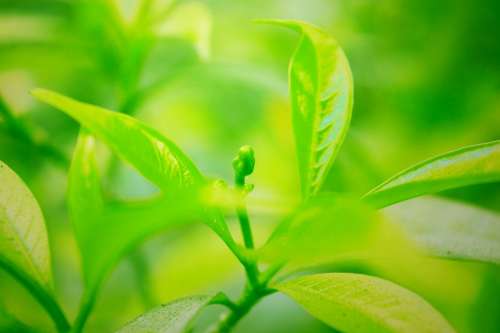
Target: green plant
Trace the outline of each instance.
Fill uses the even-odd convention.
[[[500,181],[500,141],[471,146],[431,159],[402,172],[360,198],[321,192],[321,188],[345,138],[350,121],[353,101],[352,77],[346,57],[336,41],[318,28],[296,21],[266,21],[296,30],[302,36],[290,63],[289,76],[293,126],[298,162],[302,199],[295,212],[281,222],[262,248],[255,247],[246,199],[253,186],[246,183],[256,164],[253,150],[247,146],[242,147],[233,163],[235,185],[232,189],[221,183],[207,180],[180,148],[157,132],[129,115],[109,110],[77,101],[50,91],[39,89],[32,91],[36,98],[60,110],[78,121],[82,125],[74,153],[69,174],[68,205],[82,259],[85,288],[77,318],[73,324],[69,324],[52,293],[48,240],[40,208],[22,181],[4,164],[0,164],[0,249],[0,265],[18,279],[47,310],[60,332],[81,332],[94,304],[102,282],[120,258],[149,235],[173,226],[198,221],[205,223],[218,235],[240,262],[246,274],[246,284],[240,297],[235,301],[223,293],[186,297],[153,309],[124,327],[120,332],[181,332],[187,330],[203,308],[215,304],[226,306],[228,311],[211,329],[215,332],[229,332],[263,297],[281,291],[303,306],[310,314],[337,329],[349,332],[448,332],[455,331],[444,317],[420,296],[389,281],[363,274],[339,272],[306,274],[310,266],[349,260],[370,260],[376,257],[389,258],[394,266],[401,261],[419,260],[421,250],[432,256],[479,261],[500,264],[500,217],[493,213],[442,200],[423,201],[429,208],[428,214],[450,207],[463,213],[464,220],[448,219],[445,214],[436,224],[431,218],[404,223],[404,231],[375,211],[415,197],[467,185]],[[160,194],[147,200],[124,202],[104,195],[96,159],[96,139],[102,141],[120,158],[126,161],[160,190]],[[230,197],[240,224],[243,244],[239,244],[232,235],[225,218],[226,203],[218,201],[216,193],[221,191]],[[132,80],[124,83],[125,96],[135,89]],[[475,219],[481,220],[480,230],[471,226]],[[401,209],[393,211],[407,221]],[[127,96],[123,105],[133,104]]]

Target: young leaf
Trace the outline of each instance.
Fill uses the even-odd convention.
[[[193,296],[176,300],[172,302],[155,308],[147,312],[134,320],[121,329],[116,333],[179,333],[186,332],[196,315],[200,312],[202,308],[208,305],[213,298],[212,296]]]
[[[76,101],[72,99],[53,92],[41,89],[35,89],[32,94],[40,100],[61,110],[78,121],[96,136],[102,140],[116,153],[135,167],[139,172],[153,183],[163,190],[164,194],[176,195],[180,192],[188,195],[192,194],[202,186],[205,182],[200,172],[193,163],[175,144],[144,124],[132,117],[95,106]],[[229,246],[234,249],[235,245],[227,227],[217,211],[207,210],[205,221],[224,241]]]
[[[500,140],[466,147],[444,154],[423,162],[401,172],[375,188],[365,195],[364,199],[371,204],[380,208],[421,195],[434,193],[449,189],[475,184],[500,181]]]
[[[0,161],[0,256],[5,261],[23,271],[31,278],[50,291],[52,287],[52,278],[48,240],[44,219],[40,208],[36,200],[28,188],[23,182],[7,165]]]
[[[434,333],[454,332],[454,330],[441,314],[418,295],[391,282],[378,278],[365,275],[346,273],[329,273],[301,277],[276,285],[275,288],[284,293],[300,304],[312,315],[338,330],[345,332],[403,332]]]
[[[38,99],[64,112],[78,121],[109,146],[121,157],[131,164],[145,177],[164,191],[190,187],[201,184],[203,179],[200,173],[193,163],[175,144],[144,124],[129,116],[77,101],[53,92],[41,89],[35,89],[32,94]]]
[[[338,153],[346,135],[350,122],[353,103],[353,83],[351,71],[346,56],[336,40],[326,33],[315,27],[302,22],[277,20],[268,22],[290,28],[298,32],[302,35],[298,46],[290,62],[289,71],[289,86],[292,108],[292,118],[298,158],[302,192],[304,198],[314,195],[319,191]]]
[[[406,231],[420,245],[431,254],[442,257],[471,260],[500,264],[500,215],[484,209],[448,200],[435,198],[418,198],[386,208],[384,212],[396,222],[402,224]]]

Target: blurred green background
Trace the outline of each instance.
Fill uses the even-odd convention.
[[[35,87],[49,88],[78,99],[134,115],[165,134],[187,152],[207,175],[231,181],[231,160],[240,145],[249,144],[255,148],[257,161],[250,211],[257,228],[258,241],[264,241],[269,229],[289,210],[299,193],[287,89],[287,64],[299,37],[290,32],[252,22],[259,18],[301,19],[317,25],[336,36],[350,60],[355,82],[355,102],[352,126],[341,154],[327,181],[326,190],[361,194],[395,172],[427,157],[469,144],[500,139],[500,2],[496,0],[378,0],[211,0],[203,1],[143,0],[0,0],[0,96],[15,120],[0,112],[0,158],[25,180],[41,204],[47,222],[53,257],[57,294],[71,319],[75,316],[81,291],[79,256],[67,215],[65,198],[67,168],[79,126],[59,112],[35,102],[28,92]],[[196,226],[159,234],[122,261],[105,285],[87,327],[87,332],[111,332],[153,305],[195,293],[222,289],[237,292],[244,278],[238,263],[206,227]],[[406,267],[390,277],[418,292],[441,310],[460,332],[498,332],[500,328],[500,270],[487,265],[449,262],[449,271],[441,273],[439,281],[417,281],[411,271],[425,267]],[[332,332],[282,296],[272,296],[259,305],[239,326],[236,332]],[[28,293],[5,273],[0,271],[0,332],[12,332],[11,315],[42,332],[51,332],[49,319]],[[102,157],[107,191],[120,198],[142,197],[156,190],[128,166]],[[500,211],[500,191],[498,183],[452,191],[442,194]],[[200,321],[210,321],[218,312],[207,311]]]

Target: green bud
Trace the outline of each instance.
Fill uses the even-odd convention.
[[[233,168],[236,174],[242,177],[248,176],[253,172],[255,164],[254,150],[250,146],[246,145],[240,148],[237,157],[233,161]]]

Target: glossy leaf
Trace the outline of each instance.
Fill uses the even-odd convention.
[[[500,264],[500,214],[484,209],[444,199],[427,198],[419,198],[388,207],[383,211],[396,222],[400,223],[411,237],[425,250],[431,254],[441,257],[479,261]]]
[[[345,332],[397,332],[434,333],[454,332],[454,330],[441,314],[418,295],[391,282],[378,278],[365,275],[346,273],[328,273],[301,277],[279,284],[275,287],[293,299],[301,305],[312,315],[338,330]]]
[[[289,71],[289,87],[291,98],[293,126],[298,158],[302,192],[305,198],[316,194],[320,189],[338,153],[346,135],[350,122],[353,103],[353,83],[351,71],[346,56],[336,40],[326,33],[315,27],[305,23],[296,21],[268,21],[298,31],[302,35],[298,46],[290,62]]]
[[[135,167],[139,172],[162,190],[164,194],[177,195],[180,191],[189,196],[191,191],[198,191],[205,183],[203,177],[191,160],[173,143],[154,130],[132,117],[88,104],[79,102],[72,99],[53,92],[41,89],[37,89],[32,92],[38,99],[63,111],[78,121],[98,138],[102,140],[116,153]],[[226,225],[217,210],[207,210],[205,221],[230,247],[234,248],[235,244]]]
[[[0,160],[0,255],[4,262],[23,272],[50,291],[52,284],[51,262],[47,233],[43,216],[39,205],[31,192],[18,175]]]
[[[116,333],[178,333],[187,332],[187,329],[194,318],[200,311],[204,307],[209,304],[213,297],[211,296],[194,296],[176,300],[172,302],[155,308],[147,312],[131,322]]]
[[[189,158],[172,142],[157,132],[132,117],[78,101],[47,90],[37,89],[33,91],[33,95],[42,101],[64,112],[78,121],[100,139],[104,141],[112,150],[135,167],[142,175],[163,190],[173,190],[201,184],[202,180],[201,174]]]
[[[500,140],[466,147],[430,159],[403,171],[372,190],[364,197],[366,201],[378,207],[383,207],[418,196],[437,192],[449,189],[475,184],[500,181]]]

